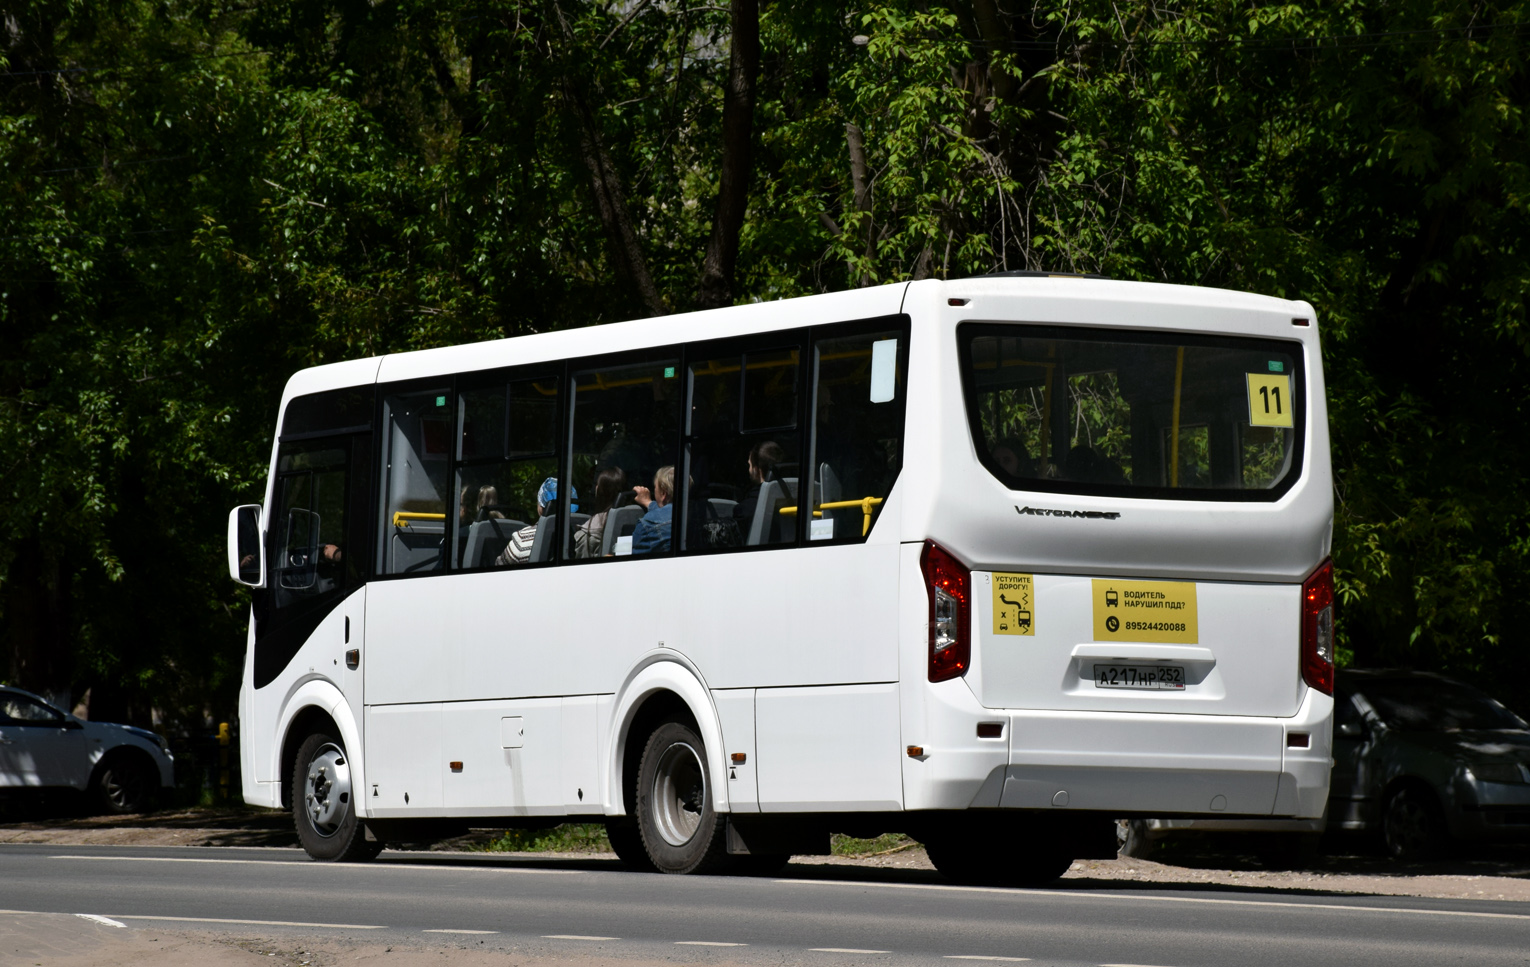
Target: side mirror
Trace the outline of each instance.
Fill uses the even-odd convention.
[[[260,524],[261,506],[256,504],[238,506],[231,511],[228,520],[228,565],[231,578],[238,583],[257,588],[265,586],[265,565],[263,545],[260,539]]]
[[[1364,734],[1364,727],[1362,723],[1354,721],[1345,721],[1337,724],[1336,730],[1339,736],[1347,738],[1361,738]]]

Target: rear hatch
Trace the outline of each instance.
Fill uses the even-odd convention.
[[[980,464],[960,513],[968,539],[954,550],[974,564],[971,686],[985,707],[1269,716],[1294,716],[1300,703],[1300,582],[1326,550],[1328,498],[1303,500],[1300,491],[1310,426],[1306,348],[1301,341],[1200,333],[1171,333],[1095,327],[965,323],[957,329],[967,419]]]

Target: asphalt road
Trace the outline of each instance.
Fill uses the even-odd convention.
[[[133,926],[265,936],[345,938],[373,943],[462,943],[575,960],[587,956],[708,963],[725,954],[728,962],[812,965],[1030,961],[1038,965],[1151,965],[1157,967],[1334,965],[1530,965],[1530,904],[1374,896],[1294,895],[1284,892],[1189,889],[1130,884],[1038,890],[953,887],[930,872],[809,867],[773,877],[677,877],[632,873],[601,860],[532,860],[505,855],[386,852],[370,865],[315,864],[295,850],[5,845],[0,847],[0,912],[90,914]]]

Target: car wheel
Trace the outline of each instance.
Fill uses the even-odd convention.
[[[378,841],[369,841],[354,802],[349,761],[342,742],[328,734],[316,733],[309,736],[300,747],[296,757],[292,782],[292,805],[296,830],[303,848],[314,859],[330,861],[363,861],[373,859],[385,845]]]
[[[725,824],[714,808],[705,745],[693,729],[683,723],[669,722],[658,727],[649,738],[639,765],[636,804],[639,831],[645,851],[656,870],[666,873],[702,873],[718,871],[726,865]]]
[[[136,756],[119,754],[109,757],[96,776],[95,786],[98,802],[107,813],[118,815],[143,812],[152,804],[158,777],[149,765]]]
[[[1386,850],[1391,858],[1401,861],[1416,861],[1435,857],[1442,851],[1446,840],[1445,826],[1439,805],[1431,794],[1416,788],[1404,788],[1393,795],[1387,802],[1383,816],[1382,829]]]
[[[943,837],[925,844],[927,855],[937,870],[954,882],[966,884],[1015,886],[1042,886],[1057,880],[1071,867],[1074,858],[1064,850],[1055,846],[1030,849],[995,849],[969,838],[956,837],[948,840]]]
[[[1133,858],[1147,858],[1152,851],[1154,844],[1149,840],[1147,820],[1139,819],[1123,819],[1117,821],[1117,856]]]

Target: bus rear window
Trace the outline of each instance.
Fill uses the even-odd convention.
[[[982,464],[1010,489],[1167,498],[1269,500],[1281,495],[1299,475],[1305,406],[1300,344],[1282,341],[1036,326],[964,324],[958,331],[968,418]]]

